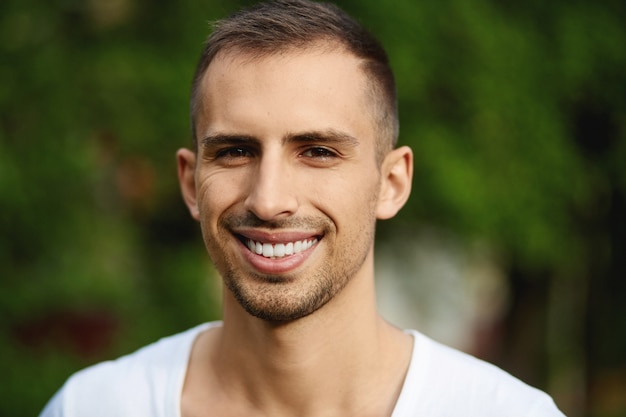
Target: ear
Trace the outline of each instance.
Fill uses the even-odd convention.
[[[195,177],[196,155],[194,152],[188,149],[183,148],[178,150],[176,154],[177,160],[177,169],[179,182],[183,199],[189,210],[191,215],[194,219],[199,220],[199,211],[196,196],[196,184]]]
[[[411,148],[404,146],[393,150],[386,155],[381,167],[381,180],[380,191],[376,214],[378,219],[388,219],[394,217],[398,211],[402,208],[408,199],[411,191],[412,178],[413,174],[413,154]]]

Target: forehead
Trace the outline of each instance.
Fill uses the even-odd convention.
[[[260,56],[238,51],[220,52],[208,67],[200,85],[200,106],[197,121],[198,135],[212,134],[216,131],[230,130],[265,129],[270,133],[323,129],[348,130],[350,134],[358,138],[373,140],[373,126],[367,91],[368,83],[358,58],[338,48],[307,48]],[[241,131],[236,133],[263,133]]]

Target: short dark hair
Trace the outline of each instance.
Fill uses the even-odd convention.
[[[398,134],[398,117],[395,81],[386,52],[380,43],[359,23],[336,5],[305,0],[276,0],[257,4],[249,8],[243,9],[222,20],[213,23],[213,30],[206,42],[194,75],[191,94],[191,124],[194,148],[197,148],[196,116],[201,100],[199,89],[203,76],[211,62],[220,51],[235,50],[251,54],[255,57],[260,57],[289,50],[326,42],[330,45],[338,45],[362,60],[362,68],[370,83],[369,91],[374,107],[374,113],[381,137],[378,141],[379,154],[384,154],[396,145]]]

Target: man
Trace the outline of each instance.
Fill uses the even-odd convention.
[[[185,416],[481,416],[562,416],[549,397],[492,366],[438,344],[416,332],[398,330],[378,315],[375,303],[373,253],[376,220],[393,217],[409,197],[412,172],[412,150],[396,146],[398,128],[394,80],[384,51],[368,33],[336,7],[302,0],[282,0],[246,9],[217,24],[207,43],[196,72],[192,93],[193,149],[179,149],[177,156],[181,192],[193,218],[199,221],[206,247],[224,282],[222,322],[206,324],[161,341],[124,358],[92,367],[73,376],[46,407],[42,416]]]

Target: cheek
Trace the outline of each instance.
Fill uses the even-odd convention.
[[[233,191],[238,189],[224,176],[206,176],[201,179],[197,191],[198,204],[200,216],[200,226],[203,239],[209,255],[215,265],[219,268],[225,260],[224,248],[223,245],[227,240],[224,230],[219,227],[220,217],[233,205],[237,197],[233,195]]]
[[[247,170],[207,170],[207,172],[198,174],[198,191],[202,198],[208,200],[212,206],[214,201],[218,204],[223,204],[230,199],[232,200],[238,198],[246,188],[245,185],[247,180],[250,176]]]
[[[371,172],[367,175],[348,175],[339,172],[316,181],[317,185],[311,189],[315,190],[309,194],[313,200],[312,203],[321,211],[331,218],[338,228],[370,228],[370,224],[375,222],[375,214],[379,188],[378,177]]]
[[[218,217],[231,207],[241,198],[240,194],[243,187],[237,176],[233,175],[207,174],[209,175],[199,176],[199,185],[197,191],[198,204],[200,212],[201,221],[204,227],[214,227]]]

